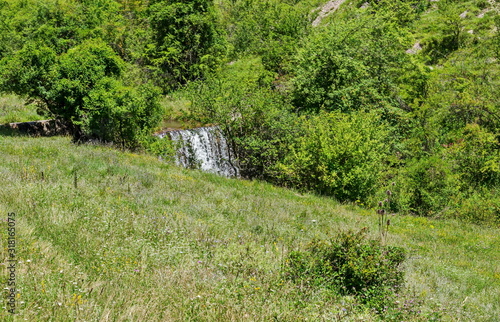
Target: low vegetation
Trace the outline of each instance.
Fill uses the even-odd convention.
[[[383,248],[368,240],[379,240],[377,212],[353,205],[342,205],[329,198],[300,193],[257,181],[227,179],[197,171],[181,169],[152,157],[95,145],[74,145],[65,137],[41,138],[2,136],[0,142],[2,161],[0,168],[0,212],[5,220],[9,211],[17,214],[17,316],[10,315],[3,304],[0,310],[2,320],[120,320],[300,320],[343,319],[375,321],[381,318],[396,320],[495,320],[500,310],[500,240],[496,229],[450,220],[445,221],[411,216],[391,215],[391,225],[386,240],[387,247],[404,247],[407,256],[401,267],[404,271],[404,282],[382,306],[363,296],[363,290],[340,292],[337,288],[319,287],[287,277],[286,268],[297,254],[318,254],[317,260],[306,261],[306,265],[325,265],[320,258],[334,254],[347,259],[338,274],[346,274],[352,265],[362,268],[357,273],[375,277],[371,270],[378,261],[384,262]],[[6,224],[4,220],[1,242],[2,258],[6,258]],[[401,282],[399,272],[390,264],[385,272]],[[339,249],[337,239],[349,241],[349,248]],[[395,251],[393,261],[402,262],[399,253]],[[366,236],[355,233],[364,227]],[[320,274],[312,274],[310,278],[321,278]],[[361,251],[364,255],[360,257],[353,255]]]
[[[261,179],[279,185],[330,196],[342,201],[356,201],[375,206],[386,182],[397,182],[398,192],[392,203],[393,210],[402,213],[433,217],[459,218],[471,222],[498,226],[500,207],[499,90],[499,8],[496,2],[480,0],[344,1],[325,6],[333,9],[316,20],[326,2],[316,0],[234,0],[148,0],[131,2],[118,0],[76,2],[3,0],[0,4],[0,92],[18,94],[36,107],[44,116],[64,119],[71,124],[75,141],[99,140],[131,149],[162,151],[149,135],[167,120],[220,125],[236,154],[244,177]],[[471,204],[477,204],[482,213],[472,211]]]

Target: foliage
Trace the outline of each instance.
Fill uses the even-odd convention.
[[[192,87],[194,118],[204,123],[215,123],[220,125],[237,156],[242,176],[249,178],[258,178],[271,180],[276,182],[276,164],[282,160],[294,137],[300,130],[296,125],[288,104],[279,94],[272,91],[266,85],[265,71],[262,78],[245,80],[228,77],[211,79]]]
[[[338,112],[324,113],[307,118],[303,117],[297,125],[304,129],[302,135],[295,137],[291,150],[279,165],[281,172],[282,179],[295,187],[312,190],[322,194],[333,196],[340,200],[349,200],[366,199],[378,185],[389,149],[386,125],[381,122],[375,113],[359,113],[350,115]]]
[[[397,195],[396,199],[400,210],[406,213],[412,213],[420,215],[436,215],[448,207],[453,204],[453,197],[457,195],[460,190],[460,182],[457,174],[453,173],[450,164],[438,156],[431,156],[426,158],[410,160],[405,168],[401,169],[398,185],[396,185]]]
[[[293,94],[294,103],[299,109],[309,112],[316,112],[321,109],[332,110],[349,111],[373,108],[388,108],[392,106],[399,107],[401,103],[399,85],[403,70],[414,64],[403,49],[409,44],[406,32],[398,26],[397,22],[392,21],[390,13],[373,16],[360,12],[326,26],[318,29],[305,39],[302,48],[298,50],[293,62],[292,70],[295,76],[293,80]],[[423,94],[417,91],[414,97],[408,97],[409,101]]]
[[[429,97],[426,103],[434,109],[432,116],[441,130],[440,134],[444,137],[454,136],[469,124],[476,123],[491,133],[497,133],[500,129],[500,109],[498,103],[500,99],[500,70],[494,58],[494,53],[490,45],[486,47],[460,50],[452,55],[452,59],[436,72],[431,80],[432,84],[429,88]]]
[[[464,39],[466,35],[463,31],[463,20],[460,16],[460,8],[450,1],[444,1],[439,4],[439,9],[436,14],[435,21],[432,27],[432,35],[423,41],[423,53],[426,57],[429,63],[434,64],[441,60],[446,58],[450,54],[459,49],[463,43]]]
[[[470,187],[487,186],[494,187],[500,185],[500,143],[495,135],[483,129],[477,124],[468,124],[463,130],[462,134],[458,140],[447,145],[444,153],[446,158],[454,163],[454,170],[460,174],[462,181]]]
[[[493,188],[477,187],[478,188],[471,189],[459,195],[458,204],[455,208],[455,211],[448,214],[449,217],[456,218],[462,221],[477,224],[496,226],[500,223],[500,196],[497,188]]]
[[[195,80],[200,78],[206,73],[213,70],[217,65],[219,57],[224,51],[224,41],[219,30],[212,0],[200,0],[178,1],[168,0],[166,1],[151,1],[148,10],[148,14],[152,28],[154,45],[149,54],[152,66],[156,68],[155,77],[165,90],[173,88],[190,80]]]
[[[144,85],[137,88],[126,87],[122,85],[117,81],[109,79],[100,83],[98,87],[90,93],[85,103],[85,109],[89,111],[82,120],[82,129],[85,136],[109,142],[113,142],[120,145],[125,148],[138,148],[142,143],[146,143],[145,138],[149,136],[157,125],[161,120],[162,110],[158,101],[159,93],[159,89],[149,85]],[[155,146],[158,144],[151,142]]]
[[[434,147],[431,155],[406,161],[406,166],[400,170],[398,177],[400,188],[396,202],[398,210],[423,215],[456,216],[463,213],[463,219],[468,220],[474,218],[479,222],[496,222],[494,200],[490,210],[483,209],[481,195],[489,195],[492,200],[496,199],[494,191],[499,182],[499,167],[500,163],[498,138],[476,124],[469,124],[460,132],[456,132],[456,139],[450,143]],[[469,207],[471,200],[476,200],[479,208],[474,211]],[[486,191],[493,189],[490,193]]]
[[[471,220],[482,218],[494,222],[499,180],[499,158],[500,46],[498,4],[482,0],[455,1],[399,0],[344,1],[336,10],[326,13],[318,26],[311,26],[326,1],[316,0],[188,0],[133,0],[78,1],[60,0],[1,0],[0,5],[0,91],[17,94],[29,104],[38,103],[40,115],[64,118],[74,123],[75,139],[91,138],[114,142],[125,147],[142,146],[162,154],[169,149],[148,136],[161,114],[157,99],[158,91],[147,84],[159,85],[166,96],[180,98],[169,103],[175,111],[181,109],[198,124],[220,124],[237,154],[245,177],[262,179],[301,190],[310,190],[345,200],[363,199],[374,207],[381,181],[397,181],[399,191],[390,209],[422,215],[461,217]],[[15,121],[19,118],[39,118],[33,113],[22,115],[14,101],[12,107],[1,107],[4,120]],[[473,202],[480,204],[482,214],[471,212]],[[327,121],[315,115],[326,115]],[[362,143],[367,137],[376,139]]]
[[[472,44],[465,48],[460,48],[446,56],[450,59],[432,73],[428,81],[428,96],[423,104],[414,108],[413,115],[413,129],[407,141],[408,152],[409,157],[399,175],[404,188],[398,202],[400,209],[422,215],[459,216],[466,220],[489,222],[496,222],[494,201],[490,203],[481,201],[480,195],[486,195],[495,200],[495,188],[499,182],[499,141],[500,117],[498,105],[499,91],[498,77],[499,69],[494,57],[493,35],[487,35],[482,47]],[[479,210],[475,212],[470,208],[471,199],[477,201]]]
[[[115,38],[122,23],[120,15],[117,14],[119,5],[116,1],[82,1],[78,2],[62,0],[36,1],[30,1],[6,0],[0,8],[0,14],[3,22],[0,26],[0,58],[19,50],[28,42],[41,44],[52,49],[58,54],[62,53],[86,40],[93,38],[102,38],[110,41]]]
[[[377,240],[368,240],[366,228],[356,232],[348,231],[340,233],[328,241],[314,240],[307,246],[305,251],[295,251],[290,254],[287,263],[287,277],[298,283],[306,283],[310,286],[332,288],[344,295],[348,294],[357,296],[363,301],[378,309],[382,308],[390,303],[393,295],[404,285],[404,275],[401,266],[406,257],[405,250],[399,247],[391,246],[384,246]]]
[[[228,40],[232,47],[232,56],[237,57],[244,55],[262,55],[262,60],[266,69],[276,72],[284,73],[288,62],[293,54],[300,38],[307,34],[310,27],[310,12],[319,1],[312,1],[241,0],[227,1],[223,4],[223,21],[227,27]]]
[[[119,79],[125,64],[109,46],[98,40],[89,40],[58,56],[53,50],[47,47],[38,47],[29,43],[12,58],[3,60],[3,73],[5,77],[1,85],[3,89],[21,95],[26,95],[52,116],[71,122],[75,127],[73,135],[76,140],[92,138],[119,143],[125,147],[137,147],[140,135],[144,135],[158,124],[161,114],[161,109],[157,101],[159,93],[150,87],[146,86],[135,89],[125,87]]]

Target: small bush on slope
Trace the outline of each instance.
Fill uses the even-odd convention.
[[[383,246],[379,240],[371,240],[367,238],[367,231],[366,227],[358,232],[346,231],[338,234],[328,241],[314,240],[307,247],[305,251],[295,251],[290,254],[287,263],[286,276],[297,282],[305,283],[309,286],[331,288],[343,295],[353,295],[360,298],[362,302],[366,303],[379,310],[388,305],[397,291],[402,287],[404,280],[404,273],[400,267],[405,259],[405,252],[403,248],[388,246]]]

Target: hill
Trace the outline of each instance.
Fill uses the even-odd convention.
[[[341,205],[331,199],[280,188],[258,181],[227,179],[197,171],[181,169],[146,155],[124,152],[105,146],[72,144],[68,137],[36,138],[0,135],[0,212],[2,216],[1,248],[4,270],[8,256],[7,218],[9,213],[15,213],[16,284],[17,320],[114,320],[162,320],[243,321],[344,319],[370,321],[382,317],[355,297],[340,295],[322,288],[295,283],[282,275],[291,251],[301,250],[314,239],[324,239],[340,230],[369,228],[371,237],[378,238],[377,213],[351,204]],[[494,321],[500,312],[500,240],[498,230],[455,221],[396,215],[392,219],[386,243],[405,247],[409,255],[405,263],[406,287],[391,304],[386,320],[451,320]],[[2,321],[15,320],[6,310],[7,297],[0,311]],[[8,275],[2,273],[2,285],[6,285]]]

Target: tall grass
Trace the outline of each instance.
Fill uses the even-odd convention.
[[[23,122],[39,120],[45,119],[37,113],[36,105],[28,104],[23,99],[15,95],[2,95],[0,98],[0,124],[16,122]]]
[[[231,179],[175,167],[151,157],[92,145],[72,145],[66,137],[38,138],[0,136],[0,217],[3,221],[1,232],[1,256],[5,266],[7,257],[7,213],[17,213],[17,248],[19,262],[17,268],[17,314],[13,316],[7,312],[5,304],[0,306],[0,320],[109,321],[135,320],[150,321],[247,321],[332,320],[375,321],[380,317],[351,297],[292,283],[283,277],[282,268],[290,251],[301,249],[314,238],[326,238],[339,230],[369,227],[373,238],[377,237],[377,215],[375,211],[341,205],[330,199],[279,188],[262,182]],[[401,311],[406,303],[415,300],[421,313],[413,316],[414,320],[457,320],[492,321],[500,319],[500,240],[498,229],[469,225],[453,221],[437,221],[424,218],[396,216],[392,218],[386,244],[406,247],[410,258],[406,263],[407,293],[401,296]],[[2,289],[6,283],[6,274],[2,273]]]

